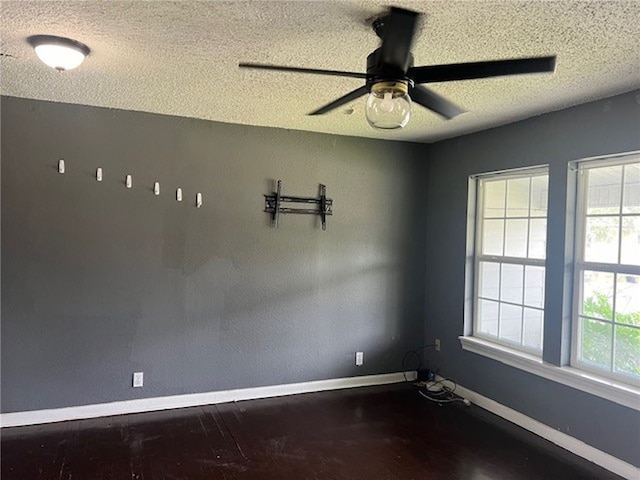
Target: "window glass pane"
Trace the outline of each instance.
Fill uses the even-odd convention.
[[[483,242],[482,240],[483,249],[482,253],[488,255],[503,255],[503,238],[504,220],[485,220],[483,226]]]
[[[621,254],[621,263],[629,265],[640,265],[640,216],[626,216],[622,218],[622,231]]]
[[[530,222],[529,243],[528,258],[544,259],[546,255],[546,235],[547,223],[546,219],[531,219]]]
[[[523,302],[523,271],[524,269],[522,265],[503,264],[502,267],[501,286],[500,299],[504,301],[520,304]]]
[[[582,308],[582,314],[593,317],[611,320],[613,319],[613,306],[614,282],[614,274],[605,272],[585,271],[583,274],[582,295],[583,299]]]
[[[581,345],[580,360],[591,365],[610,370],[611,360],[612,332],[612,325],[604,322],[585,318],[581,318],[581,334],[580,343]]]
[[[632,275],[618,274],[616,284],[616,293],[615,322],[640,326],[640,276],[636,275]],[[640,348],[637,353],[640,355]]]
[[[640,376],[640,329],[631,327],[621,326],[615,326],[615,342],[616,348],[615,355],[614,370],[617,372],[630,374]]]
[[[593,168],[588,170],[588,191],[587,214],[604,214],[619,213],[620,209],[622,178],[622,166],[617,166]]]
[[[524,319],[523,344],[528,347],[538,350],[542,350],[543,315],[543,311],[529,308],[524,308]]]
[[[536,176],[531,178],[531,192],[530,209],[531,207],[530,216],[547,216],[548,188],[548,174],[543,176]]]
[[[480,279],[479,277],[480,285],[480,290],[479,295],[482,297],[494,299],[498,300],[499,296],[500,266],[498,263],[486,262],[480,262]]]
[[[500,319],[499,338],[503,340],[520,344],[521,338],[522,316],[522,307],[501,303],[500,306]]]
[[[578,204],[586,208],[583,219],[584,237],[576,239],[576,256],[580,270],[576,291],[580,296],[579,310],[576,314],[576,346],[573,361],[588,367],[600,369],[604,375],[624,381],[640,379],[640,274],[633,269],[640,265],[640,164],[635,156],[632,164],[626,158],[617,165],[611,163],[592,167],[586,162],[580,171],[585,181],[578,193]]]
[[[607,263],[618,263],[618,246],[619,224],[619,217],[587,217],[586,225],[585,246],[585,261]]]
[[[497,337],[498,333],[498,318],[499,304],[496,302],[485,300],[480,300],[478,303],[478,331],[485,334]]]
[[[640,213],[640,163],[636,163],[634,164],[629,164],[624,166],[624,182],[623,205],[622,213]]]
[[[502,180],[497,181],[493,181],[485,181],[483,185],[484,195],[484,207],[483,216],[486,218],[505,217],[505,197],[506,181]]]
[[[505,245],[505,250],[504,255],[508,256],[526,258],[527,250],[527,240],[528,220],[524,219],[508,219],[506,222]]]
[[[519,178],[517,179],[512,179],[507,181],[507,206],[506,217],[527,217],[529,213],[529,190],[530,178]]]
[[[529,259],[544,260],[546,253],[548,186],[548,175],[540,169],[535,169],[530,176],[521,170],[478,180],[481,210],[477,212],[476,225],[478,235],[475,250],[477,269],[474,287],[475,304],[474,323],[474,333],[531,352],[541,352],[542,340],[545,270],[543,266],[523,265]],[[526,326],[524,313],[525,292],[527,305]],[[525,267],[527,274],[525,287]]]
[[[545,271],[545,267],[531,266],[525,266],[525,281],[524,304],[527,305],[542,308],[544,304]]]

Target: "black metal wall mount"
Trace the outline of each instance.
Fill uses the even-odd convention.
[[[321,216],[322,230],[326,230],[326,216],[332,215],[333,200],[326,198],[326,189],[325,185],[320,184],[320,188],[319,197],[286,196],[281,194],[282,184],[281,180],[277,180],[277,190],[269,195],[264,195],[265,199],[265,204],[264,211],[271,214],[272,226],[277,229],[278,225],[279,214],[308,214]],[[284,203],[302,203],[315,205],[315,208],[294,208],[281,206]]]

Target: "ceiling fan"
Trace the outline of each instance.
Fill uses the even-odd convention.
[[[367,56],[367,73],[312,69],[251,63],[239,63],[240,68],[258,69],[359,78],[365,79],[365,85],[310,113],[309,115],[325,114],[368,93],[365,111],[368,122],[373,128],[386,129],[403,128],[411,117],[411,100],[449,120],[465,111],[459,107],[421,84],[535,73],[549,73],[554,71],[556,56],[550,56],[415,67],[411,48],[420,13],[391,6],[388,14],[373,21],[373,29],[382,42],[380,47]]]

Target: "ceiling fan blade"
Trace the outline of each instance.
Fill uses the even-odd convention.
[[[270,65],[249,63],[239,63],[240,68],[256,69],[291,72],[324,75],[359,78],[366,79],[366,73],[349,72],[330,70],[311,69],[294,67]]]
[[[349,93],[326,105],[308,114],[310,115],[320,115],[328,112],[362,96],[368,93],[368,87],[365,85]]]
[[[414,36],[417,25],[418,13],[400,8],[392,7],[389,14],[384,20],[384,29],[381,50],[381,61],[384,66],[404,75],[409,67],[409,59]]]
[[[539,57],[504,60],[465,63],[442,65],[415,67],[409,69],[408,75],[416,83],[431,83],[484,78],[502,76],[537,73],[550,73],[554,71],[556,59],[555,55],[545,57]]]
[[[447,119],[451,119],[465,112],[466,111],[462,109],[448,100],[423,86],[416,86],[411,91],[410,96],[413,101],[442,116]]]

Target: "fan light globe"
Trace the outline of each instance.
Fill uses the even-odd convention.
[[[379,129],[397,129],[402,128],[407,125],[411,117],[411,100],[408,94],[408,87],[406,83],[400,82],[389,82],[386,81],[373,84],[366,101],[365,112],[368,123],[374,128]]]
[[[39,59],[47,65],[59,71],[63,71],[70,70],[79,66],[84,60],[90,51],[86,45],[71,39],[61,37],[38,35],[39,36],[29,37],[29,41],[33,47]]]

